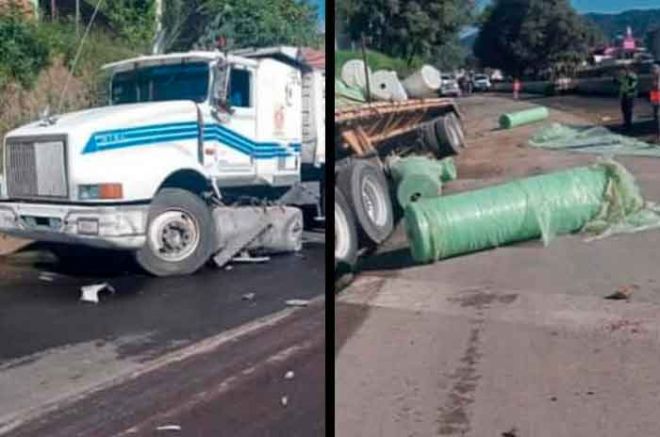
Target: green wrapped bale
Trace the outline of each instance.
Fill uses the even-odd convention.
[[[603,162],[590,167],[583,167],[529,178],[465,193],[424,200],[409,204],[405,212],[405,226],[413,257],[417,262],[426,263],[445,258],[517,242],[541,237],[546,245],[554,235],[566,234],[581,230],[603,233],[613,229],[618,233],[660,227],[660,218],[656,212],[648,209],[632,176],[619,164],[612,162]]]
[[[455,164],[451,157],[441,161],[432,160],[424,157],[410,157],[408,158],[398,159],[390,164],[390,170],[392,177],[396,184],[396,195],[399,205],[404,209],[411,203],[423,198],[439,196],[442,192],[442,183],[448,181],[456,179],[457,175]]]
[[[504,114],[500,117],[499,122],[501,128],[507,129],[544,120],[549,117],[549,110],[545,107],[537,107],[531,109],[510,113]]]
[[[364,104],[366,103],[366,99],[365,95],[361,89],[349,86],[339,79],[335,79],[335,108],[340,108],[346,106],[354,106]]]

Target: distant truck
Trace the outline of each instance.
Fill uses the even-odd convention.
[[[431,98],[427,99],[414,99],[401,102],[380,102],[341,106],[335,108],[335,196],[335,276],[341,276],[355,267],[360,251],[374,247],[385,241],[393,231],[395,215],[390,195],[391,188],[387,165],[388,159],[394,156],[429,155],[440,158],[459,153],[465,144],[462,116],[454,100],[447,98]]]
[[[34,240],[130,250],[141,267],[157,276],[192,274],[214,255],[223,254],[224,262],[244,247],[253,247],[269,229],[282,225],[267,217],[281,207],[247,207],[240,202],[248,195],[250,204],[307,205],[317,209],[317,218],[322,219],[322,178],[325,165],[325,71],[308,66],[296,48],[279,47],[231,53],[204,51],[138,57],[104,66],[111,76],[109,106],[44,118],[9,132],[4,139],[4,179],[0,188],[0,232]],[[291,228],[279,232],[302,233],[300,220],[291,220]]]

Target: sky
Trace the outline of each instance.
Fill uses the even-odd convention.
[[[571,0],[571,4],[581,13],[591,12],[614,13],[632,9],[645,9],[656,8],[660,9],[660,0]],[[481,5],[488,4],[491,0],[480,0]]]
[[[309,0],[311,3],[317,6],[317,10],[319,15],[319,19],[320,23],[325,23],[325,0]]]

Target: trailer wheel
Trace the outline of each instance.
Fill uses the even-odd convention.
[[[436,120],[435,125],[436,134],[445,147],[443,149],[448,150],[445,156],[450,154],[455,155],[459,154],[461,149],[463,146],[463,132],[459,122],[455,114],[451,113]]]
[[[423,149],[426,151],[430,152],[437,158],[443,158],[453,153],[446,150],[441,140],[436,131],[435,122],[432,121],[424,124],[419,127]]]
[[[358,244],[355,219],[349,204],[341,191],[335,187],[335,206],[334,210],[335,228],[335,269],[336,273],[341,274],[352,271],[357,259]]]
[[[465,139],[465,134],[463,122],[456,114],[452,112],[447,116],[452,119],[451,123],[453,124],[454,128],[460,139],[460,143],[461,147],[466,148],[467,146]]]
[[[137,263],[148,272],[157,276],[168,276],[192,274],[205,264],[212,252],[215,239],[213,221],[210,209],[201,198],[189,191],[177,188],[164,188],[156,195],[151,204],[148,217],[147,232],[147,240],[143,248],[135,253]]]
[[[359,227],[358,231],[361,242],[366,245],[381,244],[392,232],[394,227],[393,210],[387,182],[382,170],[378,167],[365,161],[356,160],[337,174],[337,184],[344,194],[349,205],[354,212]]]

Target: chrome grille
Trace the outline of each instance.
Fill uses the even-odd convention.
[[[66,198],[68,194],[66,172],[65,145],[63,140],[38,139],[27,141],[18,140],[8,141],[6,153],[7,189],[10,198]]]

